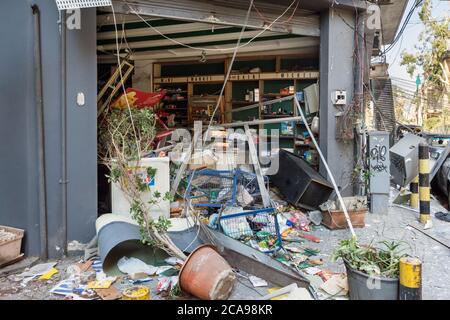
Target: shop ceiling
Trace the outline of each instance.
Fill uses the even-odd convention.
[[[117,20],[119,40],[125,35],[126,41],[122,40],[121,55],[131,51],[131,59],[138,60],[144,59],[161,60],[195,57],[201,55],[201,50],[193,50],[166,38],[162,34],[178,42],[197,48],[205,48],[214,50],[206,50],[206,55],[215,57],[231,54],[241,31],[241,25],[245,18],[249,3],[245,1],[202,1],[184,0],[176,1],[142,0],[140,1],[113,1]],[[271,53],[284,52],[289,53],[302,48],[306,52],[316,52],[319,44],[319,15],[313,11],[297,8],[293,5],[279,21],[248,44],[239,49],[240,54],[259,52]],[[262,2],[256,2],[258,11],[252,10],[248,24],[240,44],[244,44],[257,35],[269,24],[285,11],[291,2],[286,5],[278,5]],[[112,53],[116,51],[115,29],[110,8],[106,7],[99,10],[99,14],[97,19],[98,31],[97,42],[99,54],[106,53]]]
[[[222,57],[231,55],[239,34],[248,9],[249,2],[240,0],[179,0],[175,1],[159,0],[113,0],[118,25],[119,37],[125,36],[127,41],[123,41],[121,48],[122,56],[131,51],[131,60],[176,60],[191,59],[201,55],[203,50],[192,50],[163,37],[160,33],[181,43],[193,46],[191,47],[213,49],[206,51],[207,56]],[[315,54],[318,50],[320,31],[320,11],[333,6],[355,10],[364,10],[369,2],[358,0],[316,0],[314,1],[300,1],[298,7],[296,2],[281,19],[249,44],[239,49],[239,55],[243,56],[258,52],[265,52],[265,54],[287,54],[298,52]],[[252,9],[247,28],[241,43],[245,43],[256,35],[275,19],[291,4],[293,0],[281,0],[275,1],[259,0],[254,2],[258,10]],[[100,59],[107,60],[116,49],[114,27],[110,7],[99,8],[98,25],[98,47]],[[382,0],[381,4],[383,43],[388,44],[394,37],[404,9],[408,0]]]

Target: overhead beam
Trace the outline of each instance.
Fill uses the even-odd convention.
[[[297,49],[299,53],[304,48],[314,47],[319,45],[319,40],[316,38],[306,38],[277,40],[253,42],[246,46],[239,49],[239,53],[252,52],[263,52],[284,49]],[[129,57],[133,60],[151,59],[155,60],[167,58],[176,58],[199,57],[200,53],[199,51],[186,48],[181,48],[172,50],[169,52],[165,50],[146,52],[137,52]],[[233,49],[224,49],[219,51],[207,52],[207,57],[214,57],[217,55],[231,53]],[[219,46],[206,46],[213,48],[222,48]]]
[[[220,5],[210,1],[181,0],[177,1],[152,0],[128,1],[114,0],[113,2],[115,13],[132,14],[136,12],[140,15],[172,19],[210,23],[218,25],[222,25],[241,26],[246,17],[247,5],[234,1],[231,6]],[[297,10],[294,16],[288,21],[291,11],[287,12],[285,16],[279,20],[280,23],[276,23],[268,30],[278,32],[309,36],[320,37],[319,19],[319,15],[303,10]],[[263,10],[265,20],[258,16],[256,12],[252,11],[247,24],[249,28],[262,29],[273,21],[285,10],[286,6],[275,5],[271,4],[264,4]],[[104,11],[110,12],[112,8],[104,7]]]

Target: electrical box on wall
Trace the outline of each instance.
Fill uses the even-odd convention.
[[[346,96],[346,91],[344,90],[337,90],[332,92],[331,100],[334,105],[346,105],[347,101]]]

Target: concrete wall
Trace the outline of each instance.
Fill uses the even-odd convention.
[[[336,90],[347,90],[347,103],[351,102],[353,97],[353,66],[354,32],[350,27],[355,21],[354,10],[333,9],[322,12],[321,17],[320,62],[320,140],[321,148],[337,183],[345,195],[351,195],[353,192],[351,183],[352,173],[354,166],[354,146],[353,141],[348,141],[344,142],[336,140],[335,132],[336,130],[336,114],[340,111],[332,104],[331,97],[331,93]],[[327,176],[325,168],[322,164],[319,171],[325,176]],[[346,22],[351,25],[349,27]]]
[[[54,1],[43,0],[27,1],[3,0],[0,4],[0,31],[2,42],[0,53],[0,61],[2,73],[0,77],[0,95],[2,103],[0,110],[0,143],[2,150],[0,160],[0,224],[18,227],[26,230],[25,253],[36,256],[40,251],[38,188],[37,125],[35,92],[34,47],[34,19],[31,8],[31,4],[38,4],[41,12],[41,22],[45,142],[48,218],[48,249],[51,257],[56,257],[62,254],[64,234],[61,200],[61,143],[60,36],[58,24],[59,15]],[[96,168],[96,58],[95,38],[96,24],[95,9],[83,9],[81,14],[81,30],[67,30],[67,111],[68,199],[68,240],[88,241],[95,233],[94,222],[97,215]],[[75,102],[76,92],[84,92],[87,104],[83,107],[77,106]]]
[[[132,78],[133,88],[144,91],[153,91],[152,85],[151,81],[153,65],[153,60],[136,60],[135,63],[135,68],[133,72]]]

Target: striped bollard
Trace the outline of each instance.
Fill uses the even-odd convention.
[[[414,209],[418,209],[419,207],[419,178],[418,176],[414,178],[410,184],[410,193],[411,191],[410,198],[410,207]]]
[[[429,146],[425,143],[419,143],[419,156],[419,201],[420,223],[425,224],[430,218],[430,192],[429,169]]]
[[[400,260],[400,273],[399,300],[422,300],[422,282],[421,278],[422,270],[422,265],[420,260],[416,258],[412,257],[402,257]]]

